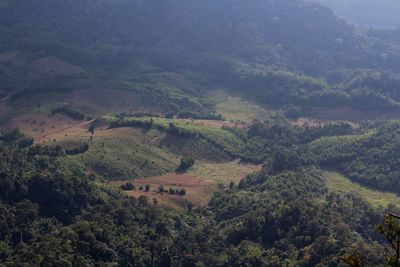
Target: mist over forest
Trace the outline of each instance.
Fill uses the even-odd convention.
[[[400,27],[400,20],[398,14],[400,10],[400,2],[393,0],[370,0],[366,1],[354,0],[316,0],[313,2],[317,2],[329,7],[335,12],[335,14],[346,19],[347,20],[360,26],[378,29],[394,29]]]
[[[0,0],[0,266],[383,266],[399,266],[400,212],[400,51],[399,3],[395,1],[218,0]]]

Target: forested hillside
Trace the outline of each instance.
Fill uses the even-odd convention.
[[[314,113],[306,111],[312,107],[350,106],[356,110],[365,109],[383,112],[400,109],[398,100],[392,90],[397,87],[397,72],[399,68],[400,45],[383,37],[384,33],[366,34],[336,17],[331,10],[318,4],[304,2],[300,0],[280,1],[254,1],[250,3],[243,1],[180,1],[176,0],[160,1],[67,1],[11,1],[3,0],[0,9],[1,16],[0,29],[3,39],[0,56],[3,95],[11,91],[15,97],[31,92],[64,91],[98,87],[132,91],[149,103],[154,103],[154,99],[165,101],[163,111],[176,104],[181,105],[177,99],[186,96],[198,97],[201,90],[223,87],[257,101],[259,105],[289,104],[297,110],[298,115]]]
[[[392,252],[383,228],[373,229],[389,213],[400,214],[400,173],[399,169],[400,123],[394,120],[400,118],[400,41],[397,30],[361,29],[339,17],[328,7],[303,0],[86,0],[0,0],[0,266],[346,266],[343,259],[362,259],[364,266],[380,266]]]
[[[360,253],[371,266],[380,263],[387,249],[375,241],[378,236],[370,230],[380,219],[382,213],[372,209],[367,202],[352,194],[345,195],[327,194],[320,172],[316,167],[284,166],[274,169],[273,174],[268,174],[267,166],[261,172],[226,190],[221,190],[214,195],[208,207],[198,207],[184,211],[166,211],[144,196],[137,198],[123,196],[118,190],[100,184],[95,175],[85,173],[60,146],[30,145],[18,134],[2,135],[1,152],[2,158],[1,200],[2,222],[1,261],[9,266],[25,263],[36,265],[83,265],[115,264],[131,266],[149,266],[153,265],[174,266],[204,264],[216,266],[237,265],[277,266],[288,264],[314,266],[318,264],[338,265],[342,253]],[[294,133],[293,137],[303,141],[302,133]],[[279,158],[280,151],[271,154]],[[336,130],[324,130],[332,133]]]

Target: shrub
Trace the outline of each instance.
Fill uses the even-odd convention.
[[[135,187],[133,183],[129,181],[130,182],[127,182],[123,185],[121,185],[121,189],[126,191],[135,190]]]
[[[195,160],[193,158],[189,157],[183,157],[181,160],[180,164],[176,170],[176,172],[180,172],[182,173],[186,171],[191,167],[194,165]]]

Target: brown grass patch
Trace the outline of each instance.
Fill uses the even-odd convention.
[[[26,61],[21,58],[17,55],[17,52],[13,51],[15,52],[11,52],[5,53],[0,54],[0,61],[6,62],[10,62],[16,65],[22,65],[26,64]]]
[[[17,128],[26,135],[34,138],[34,143],[40,143],[53,140],[62,141],[60,140],[75,138],[84,138],[89,139],[91,134],[88,131],[89,126],[92,121],[76,121],[62,114],[55,114],[51,116],[48,116],[40,114],[26,114],[9,121],[2,127],[6,130],[11,130]],[[95,130],[93,137],[109,137],[120,136],[124,134],[130,134],[136,131],[140,131],[140,129],[136,129],[129,127],[114,128],[110,129],[100,127]]]
[[[48,116],[40,114],[26,114],[11,120],[4,125],[4,129],[9,130],[16,128],[20,129],[25,135],[33,137],[35,143],[39,143],[45,141],[53,140],[54,139],[59,140],[63,139],[67,136],[89,136],[89,132],[88,134],[87,131],[90,122],[86,121],[82,122],[73,120],[67,116],[60,114],[55,114],[51,116]]]
[[[237,184],[240,180],[250,174],[260,170],[262,165],[248,164],[240,163],[239,160],[235,160],[235,161],[219,163],[211,162],[197,161],[194,165],[189,171],[198,177],[204,179],[209,179],[214,181],[218,183],[228,185],[232,181]]]
[[[35,106],[39,103],[43,105],[56,103],[63,104],[72,104],[86,114],[91,116],[95,116],[113,113],[124,112],[141,112],[150,111],[143,107],[140,100],[135,93],[121,90],[105,89],[78,89],[71,92],[49,92],[30,94],[25,95],[22,97],[8,101],[4,101],[1,105],[14,109],[25,108]]]
[[[143,195],[148,197],[151,199],[155,198],[161,203],[175,207],[184,208],[190,203],[201,205],[207,205],[213,193],[217,187],[216,181],[201,179],[192,174],[185,173],[181,174],[174,173],[150,178],[143,178],[132,181],[136,187],[136,190],[128,191],[123,191],[128,195],[137,197]],[[170,188],[184,188],[186,192],[185,196],[171,195],[165,193],[161,194],[157,192],[160,185],[162,185],[166,191]],[[144,189],[146,184],[150,184],[150,191],[146,192],[143,190],[137,190],[141,185]],[[119,186],[126,182],[121,181],[116,182],[111,182],[110,185]]]

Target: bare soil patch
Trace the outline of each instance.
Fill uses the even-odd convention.
[[[147,111],[141,103],[140,99],[135,93],[127,91],[108,89],[78,89],[71,92],[49,92],[32,94],[28,94],[23,97],[20,97],[16,99],[4,101],[4,103],[0,103],[1,106],[8,107],[12,109],[25,108],[34,106],[40,103],[43,105],[56,103],[63,104],[72,104],[85,113],[92,116],[121,112],[142,112]]]
[[[15,52],[11,52],[5,53],[0,54],[0,61],[6,62],[10,62],[16,65],[25,65],[26,63],[26,61],[21,58],[17,55],[17,52],[13,51]]]
[[[4,127],[6,130],[10,130],[16,128],[20,129],[25,135],[33,137],[35,143],[52,140],[56,139],[57,140],[65,138],[66,136],[75,135],[89,135],[87,131],[90,122],[86,121],[77,121],[73,120],[67,116],[60,114],[55,114],[51,116],[48,116],[40,114],[25,114],[10,121],[5,124]]]
[[[34,143],[40,143],[53,140],[57,140],[59,141],[64,139],[79,138],[84,138],[88,139],[91,135],[88,131],[89,126],[92,121],[76,121],[62,114],[55,114],[51,116],[48,116],[40,114],[26,114],[11,120],[2,126],[6,130],[11,130],[17,128],[26,135],[34,138]],[[110,129],[100,127],[95,130],[94,137],[113,137],[131,133],[139,130],[129,127],[123,127]],[[68,146],[68,142],[62,145]]]
[[[29,66],[30,71],[35,72],[33,73],[48,74],[52,74],[50,73],[57,74],[70,75],[83,72],[84,71],[82,67],[75,65],[69,63],[58,58],[52,56],[48,56],[46,57],[40,58],[33,61]]]

